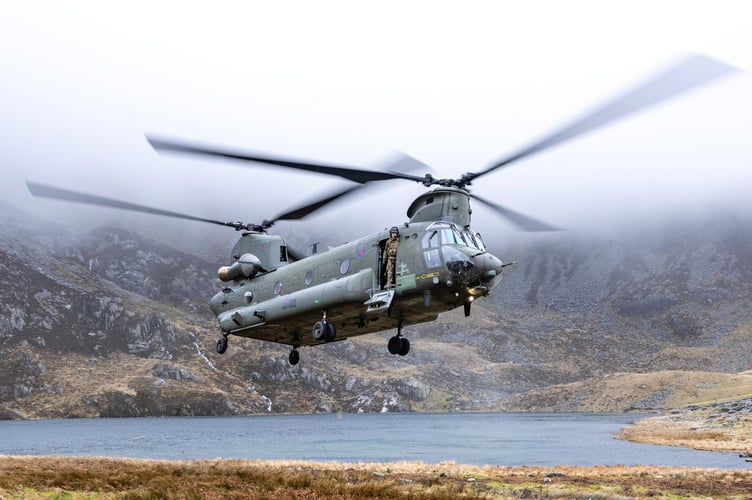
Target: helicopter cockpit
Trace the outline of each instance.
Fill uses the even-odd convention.
[[[479,278],[478,271],[478,266],[474,258],[486,253],[485,245],[479,233],[473,234],[468,227],[464,229],[453,223],[444,221],[439,221],[428,226],[421,240],[424,261],[427,267],[432,268],[439,267],[443,264],[458,278],[460,282],[466,284]]]
[[[440,264],[438,251],[440,247],[449,245],[454,246],[465,247],[475,251],[486,252],[485,245],[481,236],[478,232],[474,234],[467,228],[463,229],[451,222],[440,221],[434,223],[427,227],[422,239],[422,246],[426,263],[430,268]]]

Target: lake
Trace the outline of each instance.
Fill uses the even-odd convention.
[[[661,465],[745,469],[751,466],[733,453],[705,452],[680,448],[639,444],[617,440],[613,437],[619,429],[644,416],[632,414],[516,413],[385,413],[377,414],[280,415],[231,417],[193,417],[0,421],[0,454],[27,455],[103,456],[160,459],[292,459],[342,462],[346,463],[369,462],[418,461],[428,463],[453,462],[466,464],[511,466],[530,465],[547,466],[564,465]]]

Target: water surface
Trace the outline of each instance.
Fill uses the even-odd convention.
[[[365,462],[419,461],[430,463],[450,461],[467,464],[515,466],[524,465],[653,465],[746,468],[751,466],[733,453],[705,452],[681,448],[639,444],[617,440],[614,436],[617,430],[644,416],[631,414],[569,414],[461,413],[439,414],[411,413],[375,414],[281,415],[233,417],[193,417],[0,421],[0,454],[27,455],[103,456],[164,459],[299,459],[350,463]]]

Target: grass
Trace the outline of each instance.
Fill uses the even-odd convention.
[[[339,498],[343,499],[412,498],[446,499],[453,498],[615,498],[654,497],[693,498],[746,498],[752,491],[752,470],[726,471],[712,469],[632,466],[572,467],[482,467],[445,463],[433,465],[412,462],[343,464],[326,462],[235,460],[168,461],[98,458],[30,457],[0,456],[0,498],[72,498],[152,499],[159,498]]]
[[[735,374],[708,372],[667,370],[647,373],[617,373],[570,383],[550,386],[512,397],[504,402],[504,408],[509,411],[556,411],[557,407],[564,405],[568,411],[576,411],[619,412],[631,410],[635,404],[657,393],[665,393],[665,398],[655,402],[656,409],[680,408],[686,405],[740,399],[752,392],[752,371]],[[577,395],[584,395],[580,400]]]
[[[736,417],[732,420],[723,418],[709,418],[707,415],[711,410],[704,410],[688,414],[676,415],[668,415],[644,419],[637,422],[632,426],[623,428],[618,434],[618,438],[636,442],[686,447],[700,450],[736,452],[746,454],[752,454],[752,415],[747,415]]]

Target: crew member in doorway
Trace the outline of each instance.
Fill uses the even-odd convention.
[[[396,270],[396,258],[399,241],[399,232],[398,227],[394,226],[390,228],[390,237],[385,244],[382,255],[382,261],[385,266],[385,271],[384,273],[386,278],[385,285],[385,289],[394,286],[394,278]]]

